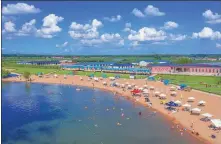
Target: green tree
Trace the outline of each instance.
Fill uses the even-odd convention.
[[[30,72],[25,71],[23,74],[23,77],[27,80],[31,79],[30,78],[30,74],[31,76]]]
[[[0,76],[5,77],[7,77],[10,73],[10,72],[4,69],[2,69],[2,75]]]

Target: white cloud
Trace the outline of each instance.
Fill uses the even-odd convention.
[[[221,48],[221,44],[217,43],[216,44],[216,48]]]
[[[166,14],[164,12],[160,12],[160,10],[152,5],[148,5],[145,9],[144,11],[146,15],[157,16],[163,16]]]
[[[125,25],[125,29],[124,27],[123,31],[128,32],[132,31],[131,30],[131,25],[132,27],[131,23],[126,23]]]
[[[16,4],[7,4],[7,6],[4,6],[2,9],[2,13],[6,15],[21,14],[35,13],[39,13],[41,10],[39,8],[35,8],[35,6],[33,5],[29,5],[25,3],[18,3]]]
[[[116,15],[118,16],[113,16],[109,18],[110,17],[106,17],[103,19],[111,22],[115,22],[120,21],[122,17],[120,16],[122,15]]]
[[[94,19],[91,24],[84,24],[86,25],[75,23],[77,22],[72,22],[72,23],[69,28],[70,28],[69,32],[68,32],[70,36],[74,39],[80,39],[78,38],[89,39],[93,39],[98,37],[99,36],[99,32],[97,31],[98,29],[99,28],[103,26],[102,22],[97,20],[98,19]]]
[[[133,14],[137,17],[145,17],[145,16],[139,9],[135,8],[134,8],[132,12],[132,14]]]
[[[112,44],[112,43],[116,45],[120,46],[124,45],[124,41],[118,33],[114,34],[104,33],[106,34],[102,34],[99,38],[91,39],[82,39],[81,42],[82,44],[87,45],[93,46],[96,45],[108,43]]]
[[[18,36],[27,36],[33,34],[35,34],[37,30],[35,26],[36,22],[36,21],[37,20],[33,19],[29,22],[25,22],[27,23],[23,24],[22,28],[18,31],[19,32],[15,34]]]
[[[164,27],[161,28],[166,29],[168,29],[166,30],[171,29],[178,28],[179,25],[175,22],[171,21],[166,22],[164,23]]]
[[[169,39],[173,41],[181,41],[186,39],[187,37],[187,35],[185,35],[177,34],[179,35],[169,34]]]
[[[7,33],[16,32],[16,28],[14,27],[16,27],[14,23],[10,21],[4,23],[4,28],[2,32],[5,33]]]
[[[64,18],[59,16],[57,16],[54,14],[50,14],[44,18],[43,21],[43,25],[40,30],[39,28],[37,31],[37,36],[44,38],[51,38],[55,36],[56,34],[57,33],[62,31],[62,29],[58,26],[56,25],[60,22],[63,21]]]
[[[205,18],[207,23],[214,24],[221,23],[221,15],[217,14],[219,13],[213,13],[211,10],[207,10],[202,14]]]
[[[129,40],[134,41],[154,41],[165,40],[166,38],[167,37],[165,32],[161,30],[158,31],[154,28],[144,27],[142,28],[137,32],[132,33],[134,34],[131,33],[128,37]]]
[[[151,44],[158,45],[168,45],[168,43],[166,42],[154,42]]]
[[[210,28],[208,27],[204,27],[200,32],[196,33],[195,32],[192,34],[192,38],[208,38],[212,40],[217,39],[221,39],[221,33],[218,31],[214,31]]]
[[[137,41],[132,41],[130,45],[133,47],[137,47],[139,44],[139,42]]]
[[[62,44],[61,45],[57,44],[56,45],[57,48],[62,48],[67,46],[68,44],[67,40],[66,42],[65,42]]]

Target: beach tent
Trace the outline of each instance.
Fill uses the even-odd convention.
[[[221,120],[219,119],[211,119],[212,125],[216,127],[217,128],[221,128]]]
[[[118,79],[120,78],[120,75],[115,75],[115,78]]]
[[[66,77],[68,76],[64,75],[64,79],[68,78]]]
[[[59,76],[56,74],[54,74],[54,77],[57,78]]]
[[[201,106],[204,106],[206,102],[202,100],[197,103]]]
[[[102,78],[107,78],[107,76],[104,72],[102,75]]]
[[[208,113],[203,113],[205,114],[200,114],[203,116],[207,118],[212,118],[210,117],[214,116]]]
[[[179,85],[181,90],[182,89],[183,89],[187,87],[187,85],[185,84],[181,84]]]
[[[148,79],[150,81],[155,81],[155,78],[153,76],[149,76]]]
[[[121,87],[124,88],[125,88],[125,84],[121,84]]]
[[[96,77],[94,77],[94,81],[98,82],[100,80]]]
[[[168,81],[167,79],[163,81],[164,85],[168,85],[169,83],[169,79]]]
[[[117,82],[112,82],[111,81],[110,86],[115,87],[113,86],[117,86],[116,83]]]
[[[201,110],[202,109],[197,108],[193,108],[192,110],[191,108],[191,113],[198,114],[200,114]]]

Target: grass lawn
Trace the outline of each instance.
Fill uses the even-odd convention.
[[[221,80],[221,77],[209,76],[197,76],[173,75],[155,75],[156,79],[158,79],[160,77],[164,79],[169,79],[172,84],[174,84],[178,85],[182,83],[186,84],[194,89],[197,89],[202,91],[209,92],[221,95],[221,87],[220,83],[218,86],[218,81]],[[204,85],[199,83],[202,82],[212,85],[210,86],[212,87],[207,87]]]

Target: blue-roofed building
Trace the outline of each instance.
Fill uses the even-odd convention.
[[[138,61],[135,63],[132,64],[137,65],[138,65],[142,67],[145,67],[150,64],[156,63],[161,64],[166,63],[170,63],[170,61],[162,60],[141,60],[143,61]]]
[[[21,64],[30,65],[57,65],[61,63],[58,61],[20,61],[22,62],[18,62],[17,64]]]

